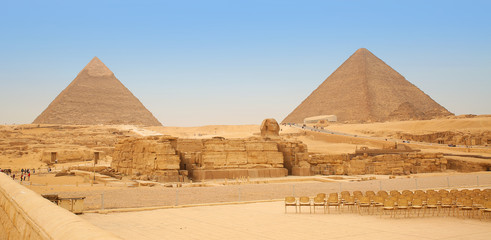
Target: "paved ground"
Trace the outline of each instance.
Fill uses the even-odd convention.
[[[283,202],[260,203],[178,208],[136,212],[103,214],[85,214],[80,216],[93,224],[116,234],[125,239],[392,239],[474,239],[491,239],[491,221],[482,221],[475,219],[466,219],[454,217],[416,217],[406,218],[402,217],[392,218],[388,216],[368,215],[361,216],[355,213],[338,213],[325,214],[321,213],[313,214],[306,213],[298,214],[293,213],[285,214]]]
[[[340,180],[334,180],[330,182],[308,181],[277,183],[245,184],[237,185],[219,185],[212,187],[193,187],[169,188],[162,186],[148,187],[118,188],[95,189],[88,191],[76,191],[77,187],[72,187],[73,192],[59,192],[60,196],[65,197],[85,196],[85,206],[86,210],[103,208],[101,197],[104,192],[104,209],[152,207],[208,203],[249,201],[283,199],[287,196],[314,196],[318,193],[327,193],[359,190],[364,191],[371,190],[376,191],[380,190],[409,189],[413,190],[418,189],[468,187],[468,188],[481,187],[491,187],[491,172],[481,172],[479,173],[463,173],[419,174],[410,178],[400,177],[393,179],[384,178],[379,180],[363,181],[351,181],[349,175]],[[323,177],[326,181],[331,178]]]

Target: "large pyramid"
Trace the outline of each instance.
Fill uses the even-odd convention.
[[[408,81],[401,75],[365,48],[359,49],[336,70],[293,111],[281,123],[302,123],[304,118],[321,115],[336,115],[339,122],[357,122],[418,119],[429,119],[440,116],[453,115],[449,111],[437,103],[422,91]]]
[[[78,75],[34,121],[35,124],[59,124],[82,125],[113,124],[128,124],[154,126],[161,126],[161,124],[144,106],[115,76],[112,71],[108,68],[95,56]]]

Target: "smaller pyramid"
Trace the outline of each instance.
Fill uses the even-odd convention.
[[[437,103],[429,96],[407,80],[400,74],[365,48],[361,48],[356,51],[295,109],[284,119],[281,123],[302,123],[305,118],[322,115],[336,115],[338,120],[342,122],[359,122],[416,119],[429,119],[453,114]]]
[[[124,124],[154,126],[160,126],[162,125],[126,87],[117,79],[112,71],[98,58],[94,57],[77,76],[51,103],[34,121],[35,124],[56,124],[79,125],[96,125],[101,124],[105,125],[120,124]]]

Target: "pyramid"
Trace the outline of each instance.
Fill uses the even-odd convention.
[[[153,126],[161,126],[161,123],[144,106],[115,76],[112,71],[108,68],[95,56],[77,76],[51,103],[34,121],[35,124],[66,124],[70,125],[125,124]]]
[[[453,114],[437,103],[422,91],[408,81],[401,75],[365,48],[360,48],[337,69],[291,113],[281,123],[303,123],[304,118],[321,115],[336,115],[339,122],[360,122],[415,119],[429,119]]]

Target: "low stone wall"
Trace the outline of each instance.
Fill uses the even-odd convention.
[[[335,155],[324,155],[320,154],[312,155],[310,161],[312,174],[333,175],[359,175],[368,174],[391,175],[401,175],[415,173],[428,173],[445,171],[447,168],[447,159],[440,153],[403,153],[401,154],[388,154],[373,156],[359,156],[351,157],[347,154]]]
[[[427,134],[422,134],[418,135],[416,134],[400,133],[396,135],[396,137],[405,140],[427,142],[445,144],[465,145],[469,146],[478,145],[487,145],[491,144],[491,131],[486,131],[479,133],[475,133],[453,132],[448,131],[444,132],[438,132]]]
[[[456,159],[451,158],[453,157],[448,157],[448,169],[455,170],[459,172],[470,172],[487,171],[491,171],[491,161],[487,163],[483,162],[474,162]]]
[[[121,239],[114,235],[99,228],[78,217],[66,210],[57,206],[30,190],[20,185],[4,174],[0,172],[0,240],[7,239],[17,240],[18,239],[58,239],[62,240],[71,239],[77,240],[98,239]]]

